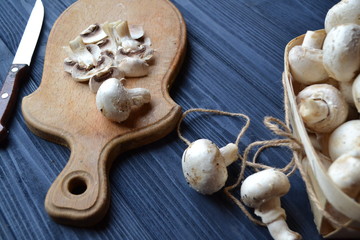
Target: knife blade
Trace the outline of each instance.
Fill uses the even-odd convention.
[[[39,36],[41,31],[44,15],[44,8],[41,0],[36,0],[36,1],[29,18],[19,45],[9,71],[6,77],[0,92],[0,142],[5,139],[8,133],[8,129],[7,128],[11,114],[16,102],[20,83],[22,79],[26,77],[37,42]]]

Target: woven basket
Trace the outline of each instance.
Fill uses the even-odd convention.
[[[355,238],[360,239],[360,204],[351,199],[333,184],[332,180],[328,177],[325,166],[320,159],[320,154],[314,148],[310,140],[309,135],[299,114],[297,109],[295,97],[298,92],[304,87],[292,80],[288,58],[288,54],[291,48],[297,45],[302,45],[305,34],[290,41],[285,48],[284,61],[285,64],[284,68],[283,81],[286,97],[285,101],[288,107],[290,123],[295,137],[300,140],[303,145],[306,156],[302,161],[302,166],[306,173],[309,184],[307,188],[312,188],[316,196],[317,202],[313,199],[309,198],[314,216],[314,220],[317,226],[318,232],[326,238]],[[331,217],[342,223],[343,227],[334,227],[327,218],[325,218],[323,209],[329,213]],[[308,189],[309,196],[311,195]]]

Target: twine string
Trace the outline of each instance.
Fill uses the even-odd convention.
[[[192,144],[189,140],[184,137],[181,133],[181,124],[185,118],[189,113],[196,112],[201,112],[219,114],[217,115],[237,116],[241,117],[246,120],[245,124],[241,129],[238,135],[234,144],[238,146],[241,138],[249,127],[250,123],[250,119],[247,115],[240,113],[235,113],[217,110],[198,108],[194,108],[188,110],[183,113],[178,123],[177,128],[177,133],[180,139],[188,145]]]
[[[302,144],[298,139],[294,137],[293,133],[290,127],[290,106],[286,89],[284,88],[284,90],[285,123],[278,119],[273,117],[264,117],[264,125],[276,135],[282,137],[282,139],[277,139],[261,141],[256,141],[248,145],[244,152],[244,156],[240,158],[242,162],[239,175],[235,183],[224,188],[224,192],[243,212],[253,223],[263,226],[267,225],[252,216],[241,201],[234,196],[230,191],[239,186],[240,183],[244,177],[245,168],[248,166],[253,168],[256,173],[258,170],[263,169],[274,168],[263,164],[256,163],[256,160],[264,149],[271,147],[279,147],[284,146],[292,150],[293,155],[291,161],[283,168],[278,170],[287,174],[288,177],[295,173],[296,169],[299,169],[300,174],[304,182],[309,198],[324,217],[326,219],[337,228],[341,228],[345,227],[343,223],[341,223],[336,219],[327,211],[323,208],[316,195],[310,180],[305,171],[301,161],[305,156],[304,148]],[[254,154],[252,161],[248,161],[250,150],[257,146],[261,146]],[[285,86],[285,72],[282,79],[284,87]]]
[[[242,211],[252,222],[261,226],[266,226],[266,225],[253,216],[247,209],[244,204],[231,193],[231,191],[239,186],[244,177],[246,167],[251,167],[256,173],[262,169],[275,168],[264,164],[258,163],[257,160],[262,151],[271,147],[288,147],[292,152],[292,160],[284,167],[276,170],[283,172],[289,177],[298,169],[306,188],[309,198],[325,218],[337,228],[341,228],[345,227],[343,223],[341,223],[336,219],[327,211],[323,208],[318,199],[313,188],[310,180],[305,171],[301,161],[306,156],[302,143],[294,135],[290,127],[290,106],[286,89],[284,88],[284,90],[285,123],[277,118],[267,116],[264,119],[263,123],[274,135],[281,137],[276,139],[253,142],[246,147],[242,156],[239,152],[238,157],[241,162],[239,175],[235,183],[224,188],[224,192]],[[177,133],[180,139],[184,141],[189,146],[191,142],[181,135],[180,126],[184,119],[189,113],[196,112],[204,112],[232,116],[239,116],[245,119],[246,123],[240,131],[235,142],[238,147],[241,138],[249,127],[250,119],[247,115],[240,113],[234,113],[217,110],[198,108],[186,110],[181,117],[177,126]],[[249,161],[249,154],[254,147],[259,147],[255,152],[251,161]],[[285,86],[285,72],[282,79],[284,87]],[[289,78],[291,81],[291,74]]]

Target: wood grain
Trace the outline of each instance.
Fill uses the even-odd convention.
[[[50,188],[45,201],[46,210],[56,221],[67,224],[87,226],[97,223],[105,214],[109,205],[109,194],[108,173],[113,159],[123,152],[157,140],[169,133],[174,127],[181,113],[181,109],[169,96],[169,88],[179,70],[184,54],[186,39],[185,23],[177,9],[169,2],[165,0],[148,1],[144,0],[129,1],[109,0],[101,1],[79,0],[65,11],[57,20],[50,34],[47,46],[43,74],[41,84],[37,91],[23,99],[22,110],[24,118],[29,128],[40,137],[68,146],[71,150],[71,155],[67,164]],[[126,20],[131,24],[142,24],[146,35],[150,38],[155,51],[154,60],[150,66],[150,73],[147,77],[127,79],[124,87],[128,88],[141,87],[149,89],[152,99],[150,103],[132,112],[130,118],[121,124],[112,122],[107,119],[96,109],[95,94],[91,93],[87,84],[83,84],[73,81],[70,75],[63,71],[63,60],[67,57],[62,47],[65,46],[90,24],[115,21],[120,19]]]
[[[0,144],[0,239],[75,239],[109,240],[116,239],[173,240],[194,239],[215,240],[244,239],[248,240],[271,239],[267,228],[258,226],[249,221],[242,211],[220,192],[212,196],[202,196],[188,187],[181,170],[181,156],[186,146],[177,136],[174,131],[158,141],[124,153],[115,159],[110,173],[111,201],[108,213],[100,223],[90,228],[80,228],[64,226],[53,221],[44,209],[44,199],[49,188],[66,164],[71,154],[69,149],[37,137],[25,125],[20,103],[21,98],[32,93],[39,87],[42,77],[45,52],[49,34],[55,21],[75,0],[43,0],[45,16],[42,32],[30,68],[29,76],[22,84],[12,120],[8,139],[5,144]],[[186,21],[188,45],[183,65],[170,91],[171,97],[185,110],[198,107],[245,113],[251,117],[251,126],[242,139],[239,147],[241,153],[250,142],[271,139],[275,136],[263,126],[263,117],[268,115],[283,118],[284,114],[281,78],[284,61],[284,48],[290,40],[310,30],[321,29],[327,10],[339,0],[318,1],[308,0],[232,0],[225,1],[211,0],[192,1],[187,0],[170,0],[179,10]],[[0,72],[1,82],[5,79],[35,0],[18,1],[2,0],[0,6]],[[282,205],[287,213],[287,222],[291,229],[301,233],[304,239],[319,240],[323,239],[317,231],[303,182],[297,172],[290,178],[291,186],[290,192],[282,198]],[[234,140],[243,123],[240,119],[203,114],[193,114],[182,125],[184,134],[190,141],[202,137],[210,139],[220,146]],[[268,149],[259,159],[263,163],[280,167],[285,166],[291,158],[291,153],[286,149]],[[230,165],[228,184],[234,183],[238,175],[240,162]]]

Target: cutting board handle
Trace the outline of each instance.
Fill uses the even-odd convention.
[[[60,223],[81,226],[86,226],[93,225],[101,219],[107,211],[110,202],[109,195],[109,188],[106,162],[109,158],[108,153],[104,147],[96,145],[96,141],[87,141],[88,144],[78,143],[71,145],[71,156],[66,166],[56,179],[48,191],[45,201],[45,207],[50,216],[56,221]]]

